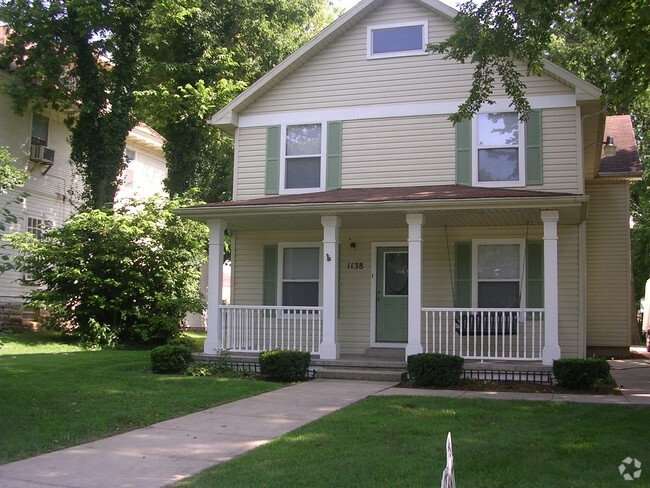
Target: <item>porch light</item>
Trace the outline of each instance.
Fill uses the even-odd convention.
[[[617,150],[617,148],[615,144],[614,143],[614,138],[611,136],[607,136],[606,141],[602,142],[605,147],[604,151],[606,157],[615,155]]]

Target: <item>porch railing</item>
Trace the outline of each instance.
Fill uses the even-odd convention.
[[[319,353],[319,346],[322,341],[322,307],[298,307],[222,305],[220,309],[222,322],[222,343],[224,348],[236,352],[258,352],[276,349],[283,349],[303,351],[313,353]]]
[[[423,308],[423,344],[425,352],[459,355],[467,359],[530,360],[541,360],[544,335],[544,309],[485,309],[463,308]]]

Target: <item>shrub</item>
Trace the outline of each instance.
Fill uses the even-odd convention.
[[[66,334],[78,335],[86,344],[101,347],[116,345],[158,346],[179,335],[181,323],[188,312],[201,312],[204,301],[199,289],[200,265],[205,259],[206,225],[176,216],[172,210],[191,201],[179,198],[171,200],[152,198],[109,209],[78,212],[60,227],[47,229],[40,239],[29,233],[16,233],[6,238],[19,253],[14,260],[15,268],[25,274],[24,284],[33,286],[27,297],[27,305],[37,309],[46,309],[50,315],[52,325]]]
[[[183,373],[186,369],[188,365],[192,360],[192,350],[183,345],[178,345],[166,344],[168,345],[159,346],[151,350],[151,359],[152,371],[155,373],[171,374],[178,373]]]
[[[196,349],[196,344],[193,339],[189,336],[185,335],[181,335],[169,340],[166,344],[175,345],[181,345],[189,348],[190,350],[195,351]]]
[[[609,363],[603,358],[589,358],[585,359],[562,359],[554,361],[553,368],[554,375],[560,386],[572,389],[591,389],[600,383],[604,384],[608,384],[611,380]]]
[[[283,350],[274,350],[260,353],[259,357],[260,369],[262,375],[276,381],[287,382],[301,380],[305,378],[308,370],[311,358],[310,353],[306,352]]]
[[[407,369],[411,378],[417,385],[424,386],[431,386],[444,387],[453,386],[459,384],[462,374],[464,361],[462,357],[458,356],[433,353],[410,355],[407,360]]]

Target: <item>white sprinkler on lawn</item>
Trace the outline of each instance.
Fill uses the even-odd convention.
[[[446,444],[446,466],[443,472],[441,483],[441,488],[456,488],[454,470],[454,461],[452,443],[452,439],[451,432],[449,432],[447,437]]]

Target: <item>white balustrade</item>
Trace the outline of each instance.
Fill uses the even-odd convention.
[[[318,353],[320,344],[322,340],[322,307],[245,306],[235,305],[222,305],[220,309],[222,320],[222,343],[224,348],[234,352],[258,352],[278,349],[295,350],[313,353]]]
[[[544,309],[485,309],[463,308],[423,308],[423,340],[424,352],[458,355],[468,359],[526,360],[541,360],[544,335]]]

